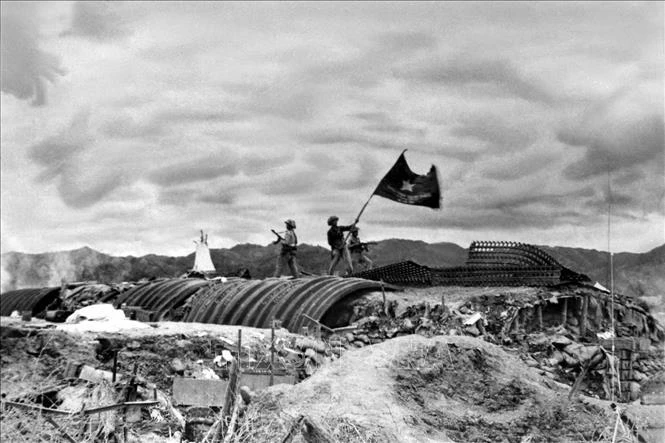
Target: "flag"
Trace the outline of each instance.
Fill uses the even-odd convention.
[[[440,208],[440,192],[436,168],[433,164],[427,175],[419,175],[412,172],[408,165],[404,156],[404,150],[395,164],[383,178],[374,192],[374,194],[400,203],[412,205],[424,206],[437,209]]]

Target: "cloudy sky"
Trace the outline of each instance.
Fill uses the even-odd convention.
[[[326,245],[327,216],[337,214],[342,224],[351,222],[403,149],[413,172],[425,174],[433,163],[438,169],[442,194],[441,210],[404,205],[379,197],[372,198],[359,224],[364,239],[404,238],[469,245],[472,240],[502,240],[608,250],[608,209],[611,201],[611,251],[645,252],[664,243],[664,10],[662,2],[392,2],[232,2],[2,2],[1,188],[2,251],[44,252],[88,246],[113,255],[189,254],[201,228],[208,232],[211,248],[272,241],[271,228],[283,230],[285,218],[296,219],[300,243]]]

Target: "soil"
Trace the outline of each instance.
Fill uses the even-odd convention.
[[[318,429],[334,442],[575,442],[638,441],[626,425],[617,426],[617,414],[611,402],[579,395],[568,399],[572,384],[564,384],[525,360],[519,349],[491,343],[480,337],[434,334],[431,330],[374,341],[370,336],[359,349],[349,345],[334,353],[323,350],[311,353],[317,364],[308,366],[306,375],[297,363],[307,353],[297,345],[309,342],[311,347],[320,346],[318,341],[277,328],[275,346],[280,351],[275,359],[276,370],[299,374],[297,385],[280,384],[252,394],[250,403],[240,413],[234,438],[236,442],[283,442],[300,417],[307,417],[309,432],[295,432],[292,443],[319,441],[310,434]],[[83,425],[80,418],[56,418],[57,423],[78,441],[144,441],[167,442],[202,441],[220,412],[220,408],[181,407],[171,405],[173,379],[177,376],[229,378],[228,367],[214,362],[225,350],[236,354],[240,330],[242,347],[241,366],[246,369],[265,369],[270,352],[271,330],[245,327],[172,322],[108,324],[93,321],[70,325],[1,317],[0,322],[0,374],[3,409],[0,418],[0,441],[67,441],[42,415],[5,406],[8,400],[49,408],[76,410],[126,401],[128,380],[135,374],[139,400],[159,399],[159,405],[143,408],[136,422],[126,425],[125,436],[116,432],[124,412],[106,413]],[[484,288],[429,288],[386,293],[387,301],[397,301],[395,316],[404,316],[417,304],[428,303],[433,307],[443,299],[451,312],[461,308],[468,299],[486,293]],[[653,417],[665,415],[665,406],[643,406],[637,402],[620,406],[637,427],[651,427],[646,441],[663,441],[663,430]],[[118,351],[116,384],[92,383],[65,377],[73,363],[111,372],[114,352]],[[519,298],[534,296],[536,288],[498,288],[494,290]],[[368,305],[384,298],[380,291],[367,296]]]

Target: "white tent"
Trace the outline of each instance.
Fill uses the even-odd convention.
[[[204,235],[203,231],[201,229],[201,236],[200,241],[193,241],[196,245],[196,250],[195,261],[194,266],[192,270],[200,272],[215,272],[216,270],[212,262],[210,252],[208,247],[207,238],[207,234]]]

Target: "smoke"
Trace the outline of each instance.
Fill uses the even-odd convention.
[[[1,15],[0,42],[1,90],[22,100],[32,99],[33,106],[41,106],[47,103],[47,82],[53,83],[58,76],[64,75],[65,71],[61,68],[59,58],[40,49],[39,32],[35,19],[36,14],[35,5],[27,2],[3,2]]]
[[[14,283],[12,280],[12,276],[10,272],[6,269],[6,265],[3,260],[1,264],[0,279],[0,292],[4,293],[5,292],[14,289]]]
[[[77,275],[77,268],[66,253],[57,253],[53,255],[52,260],[43,266],[47,274],[43,276],[46,282],[44,286],[60,286],[63,279],[70,281],[75,281],[79,279]]]

